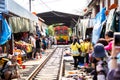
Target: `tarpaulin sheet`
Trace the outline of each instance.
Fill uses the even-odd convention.
[[[2,20],[2,26],[1,24],[2,28],[0,34],[0,45],[1,45],[5,44],[8,40],[9,39],[11,38],[11,32],[12,34],[11,29],[6,20],[6,18],[5,20],[1,14],[0,16],[0,20]]]
[[[20,32],[22,25],[22,23],[20,17],[10,17],[9,19],[9,23],[12,28],[12,33],[16,33]]]
[[[80,33],[83,38],[84,39],[85,39],[86,31],[87,27],[88,29],[89,23],[89,19],[82,19],[80,25],[79,23],[80,28],[79,26],[80,30]]]
[[[106,31],[111,30],[112,30],[112,27],[115,15],[115,9],[111,9],[113,10],[110,10],[107,20],[106,27]]]
[[[15,33],[23,32],[27,32],[31,29],[30,28],[31,25],[29,20],[24,18],[18,17],[10,17],[9,19],[9,23],[12,28],[12,32]]]
[[[95,44],[96,44],[96,43],[100,37],[100,34],[102,30],[103,25],[102,24],[106,19],[106,15],[105,14],[106,8],[102,8],[102,10],[96,15],[94,28],[93,27],[92,39],[92,43]]]
[[[30,26],[29,22],[30,23],[28,19],[22,18],[22,23],[21,32],[25,32],[29,31]]]

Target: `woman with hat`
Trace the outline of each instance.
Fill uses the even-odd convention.
[[[106,56],[106,52],[104,48],[104,45],[100,43],[96,43],[98,44],[94,45],[94,49],[92,55],[93,59],[92,64],[93,69],[94,67],[94,72],[92,74],[94,75],[93,80],[107,80],[105,79],[107,72],[105,71],[108,71],[104,69],[106,68],[107,70],[107,65],[104,61],[104,60]]]

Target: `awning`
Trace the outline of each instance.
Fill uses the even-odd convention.
[[[25,9],[18,4],[12,0],[0,0],[0,12],[5,13],[9,13],[9,12],[16,15],[30,20],[38,22],[38,17],[34,15],[30,12]]]
[[[35,29],[34,22],[29,20],[25,18],[17,17],[10,17],[9,20],[9,25],[11,26],[12,30],[13,33],[26,32],[31,31],[29,32],[34,32],[36,28]]]

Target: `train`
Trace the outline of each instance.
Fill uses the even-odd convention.
[[[54,29],[54,34],[58,45],[59,44],[68,44],[69,40],[69,31],[70,33],[69,28],[68,26],[55,26]]]

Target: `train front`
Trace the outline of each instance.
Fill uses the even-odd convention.
[[[68,44],[69,35],[68,28],[67,26],[56,26],[54,30],[55,30],[55,37],[57,41],[57,44]]]

